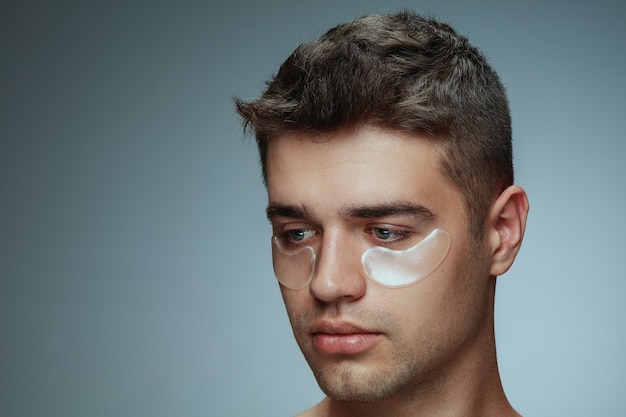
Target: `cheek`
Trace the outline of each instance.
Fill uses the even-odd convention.
[[[401,323],[401,327],[421,332],[426,328],[434,326],[441,321],[447,301],[445,296],[446,292],[440,282],[434,283],[439,277],[434,272],[431,276],[413,286],[404,288],[394,289],[389,289],[386,291],[394,291],[393,295],[387,303],[387,307],[390,311],[397,319]]]
[[[439,326],[447,326],[441,331],[460,335],[473,332],[482,322],[492,303],[489,298],[492,293],[491,282],[489,278],[487,262],[483,252],[471,250],[473,242],[464,242],[456,248],[463,248],[452,253],[447,262],[443,264],[432,278],[439,278],[437,285],[432,281],[427,297],[432,304],[436,304],[433,308],[438,317],[430,317],[437,321]]]
[[[426,278],[412,286],[395,289],[384,289],[388,296],[387,306],[410,332],[421,333],[430,333],[457,326],[464,322],[468,307],[476,301],[475,288],[471,283],[473,273],[467,270],[467,263],[451,251],[444,263],[441,265]]]
[[[314,307],[312,304],[312,298],[309,293],[307,288],[299,290],[292,290],[282,286],[280,286],[282,298],[290,321],[295,330],[296,327],[301,327],[307,319],[310,321],[313,313]]]
[[[294,294],[294,290],[287,289],[287,288],[280,285],[280,289],[283,301],[286,308],[288,312],[293,310],[293,306],[297,305],[297,298]]]

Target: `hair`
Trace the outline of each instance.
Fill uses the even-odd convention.
[[[496,196],[513,181],[513,173],[510,112],[505,90],[497,75],[481,52],[446,24],[405,11],[389,15],[370,15],[332,28],[319,39],[299,45],[267,83],[267,88],[260,98],[249,102],[235,98],[236,109],[244,120],[244,132],[253,129],[258,146],[263,174],[266,179],[266,159],[268,144],[274,137],[302,133],[320,135],[367,125],[419,134],[441,142],[443,151],[438,162],[443,173],[464,195],[471,230],[475,236],[482,237],[486,213]]]

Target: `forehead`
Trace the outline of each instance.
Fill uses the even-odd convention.
[[[365,127],[354,131],[342,131],[323,136],[299,135],[287,135],[272,139],[268,148],[266,163],[267,184],[270,202],[335,209],[356,204],[379,204],[397,201],[410,201],[422,204],[430,200],[434,204],[448,194],[457,192],[442,175],[438,163],[442,146],[422,136],[372,127]]]

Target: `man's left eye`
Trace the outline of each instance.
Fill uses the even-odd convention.
[[[392,229],[379,228],[375,228],[374,231],[375,236],[379,239],[383,240],[388,241],[396,240],[402,238],[405,234],[399,231],[391,230]]]

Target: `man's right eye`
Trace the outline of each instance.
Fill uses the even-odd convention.
[[[292,242],[300,242],[304,241],[315,234],[315,230],[305,229],[295,229],[287,231],[283,234],[285,238]]]
[[[291,229],[282,231],[274,235],[274,241],[281,250],[288,251],[297,250],[308,245],[307,241],[316,235],[316,231],[312,229],[300,228],[302,229]]]

